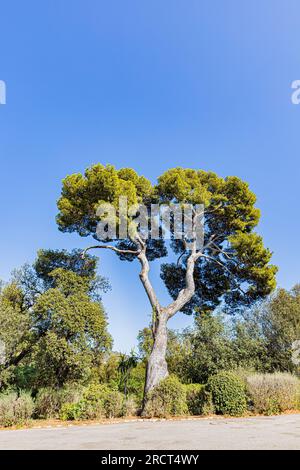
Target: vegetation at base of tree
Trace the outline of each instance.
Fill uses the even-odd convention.
[[[146,405],[143,411],[143,416],[148,417],[157,417],[162,418],[166,417],[187,415],[188,411],[188,408],[186,400],[186,392],[185,387],[176,376],[171,375],[161,381],[159,385],[154,388],[148,395]]]

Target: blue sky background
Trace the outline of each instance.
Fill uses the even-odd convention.
[[[300,178],[299,147],[300,107],[291,103],[291,81],[300,78],[300,5],[299,0],[235,0],[195,1],[191,0],[137,1],[67,0],[61,1],[11,0],[0,4],[0,79],[7,83],[7,104],[0,107],[0,196],[1,200],[0,263],[0,278],[8,280],[11,269],[33,260],[38,248],[68,248],[85,246],[90,242],[77,236],[59,233],[55,224],[56,206],[62,179],[66,174],[82,171],[91,164],[98,162],[132,167],[152,180],[170,167],[181,166],[212,170],[223,176],[237,175],[248,181],[258,197],[258,206],[263,210],[259,230],[274,253],[273,261],[279,265],[278,284],[287,288],[300,281],[298,240],[300,228],[299,213]],[[141,286],[137,282],[138,264],[122,263],[111,253],[102,253],[99,272],[110,277],[113,289],[104,299],[116,348],[126,351],[134,345],[137,332],[149,322],[150,309]],[[191,318],[178,314],[170,323],[177,328],[190,324]],[[160,286],[157,266],[153,270],[154,285]],[[162,289],[161,296],[166,302],[168,297]]]

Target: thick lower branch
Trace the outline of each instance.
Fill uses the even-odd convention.
[[[155,311],[156,315],[160,315],[161,307],[160,303],[159,302],[149,278],[149,273],[150,269],[149,262],[146,255],[145,250],[146,249],[143,249],[138,256],[141,266],[141,270],[139,275],[142,283],[152,307]]]

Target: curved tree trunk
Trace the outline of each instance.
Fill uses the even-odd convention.
[[[195,291],[194,275],[194,268],[197,257],[195,250],[195,242],[192,252],[187,261],[186,278],[186,285],[179,293],[176,299],[164,308],[160,304],[149,278],[149,272],[150,268],[146,253],[146,246],[141,243],[141,252],[137,255],[142,267],[140,274],[140,278],[146,292],[154,313],[155,313],[155,318],[153,322],[153,330],[154,342],[152,350],[148,360],[144,393],[144,408],[147,400],[147,394],[166,377],[168,376],[168,369],[166,360],[167,340],[167,321],[180,310],[192,297]]]
[[[152,350],[148,360],[147,367],[145,387],[145,396],[163,379],[168,376],[168,369],[166,360],[167,340],[167,318],[164,316],[160,316],[157,320],[154,331],[154,342]]]

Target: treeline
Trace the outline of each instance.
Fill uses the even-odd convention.
[[[83,260],[79,251],[40,250],[34,264],[24,266],[13,273],[11,281],[1,286],[0,301],[0,425],[21,424],[32,418],[91,419],[139,414],[142,408],[147,358],[151,351],[153,340],[151,328],[146,328],[138,334],[138,350],[127,355],[113,351],[113,341],[108,331],[108,324],[101,297],[110,287],[106,278],[97,275],[97,259],[89,255]],[[221,310],[196,315],[193,327],[178,332],[169,329],[167,359],[170,376],[153,391],[143,414],[150,416],[165,416],[190,413],[223,412],[227,414],[240,414],[247,411],[277,412],[298,406],[298,386],[299,364],[295,342],[300,339],[300,286],[295,286],[290,292],[280,288],[271,297],[252,308],[235,316],[223,315]]]

